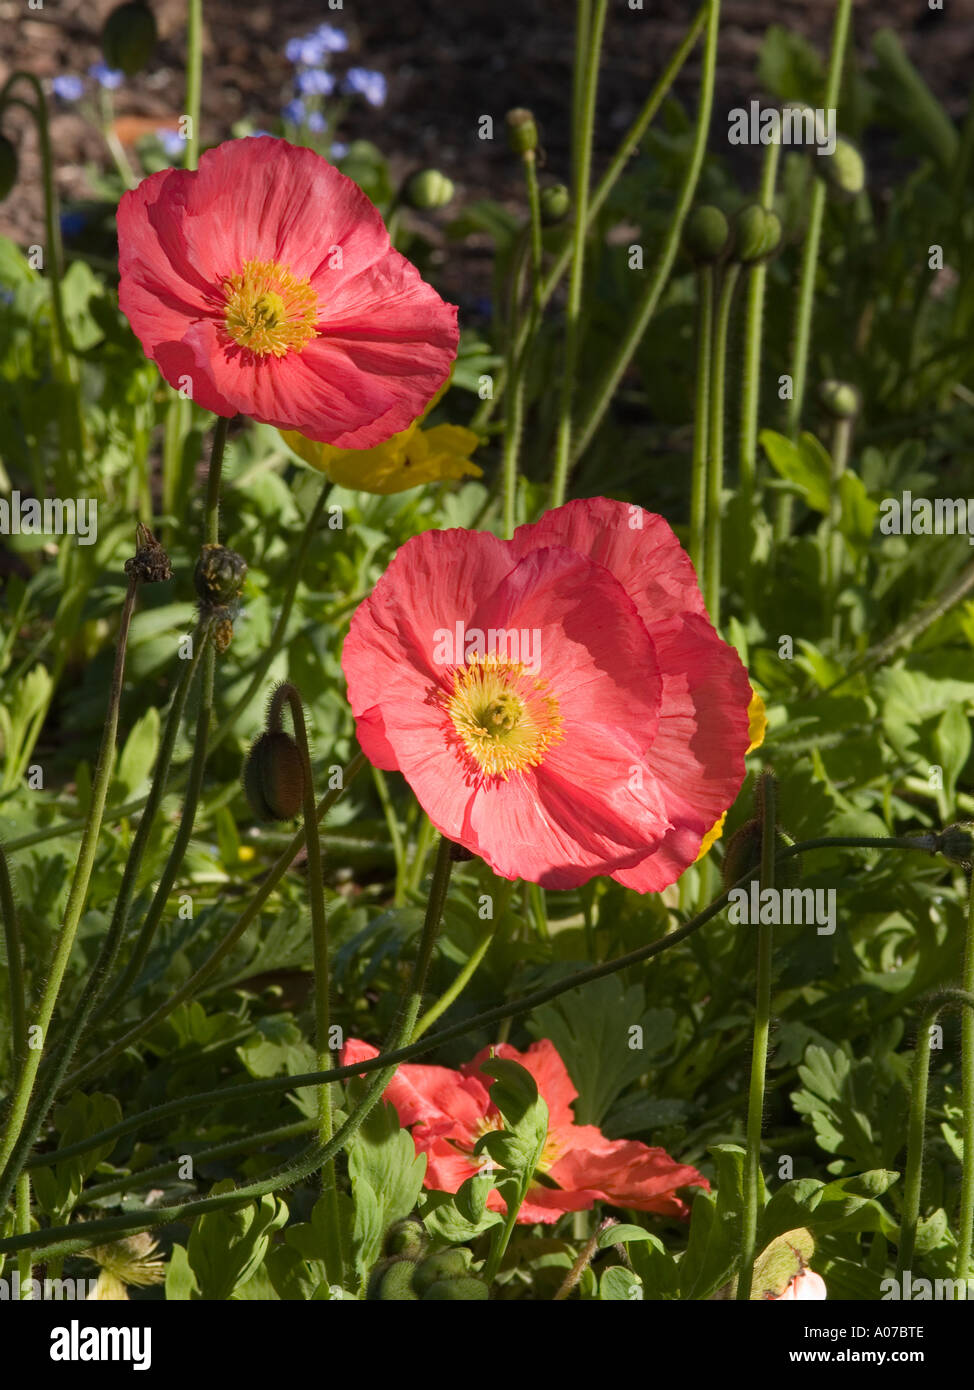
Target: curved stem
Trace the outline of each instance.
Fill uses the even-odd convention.
[[[581,331],[584,266],[591,170],[591,154],[601,47],[608,0],[595,0],[594,16],[590,9],[590,0],[579,0],[576,42],[576,60],[580,65],[576,85],[577,115],[572,154],[574,209],[570,279],[566,311],[566,328],[558,429],[550,505],[554,509],[564,503],[572,448],[572,404]]]
[[[11,1101],[7,1123],[0,1146],[0,1210],[5,1208],[20,1168],[12,1160],[25,1122],[44,1045],[70,957],[86,899],[114,762],[120,702],[128,637],[138,586],[136,576],[130,576],[120,622],[107,715],[93,779],[90,808],[49,973],[31,1025],[40,1047],[28,1047]]]
[[[746,1150],[743,1178],[743,1220],[741,1262],[738,1273],[736,1298],[742,1302],[750,1299],[762,1178],[760,1156],[771,1007],[773,929],[762,915],[758,930],[756,997],[747,1121]],[[758,796],[762,819],[761,864],[761,891],[775,888],[775,855],[777,831],[775,779],[773,773],[766,773],[760,778]]]

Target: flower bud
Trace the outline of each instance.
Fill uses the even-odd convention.
[[[936,851],[952,862],[958,863],[966,868],[971,868],[974,851],[974,822],[967,821],[950,825],[936,837]]]
[[[264,732],[253,744],[244,767],[243,784],[248,801],[257,819],[264,822],[293,820],[301,811],[304,793],[304,771],[301,757],[295,741],[282,730]]]
[[[566,217],[570,209],[571,203],[569,188],[563,184],[555,184],[542,189],[540,196],[540,209],[542,224],[547,225],[556,225]]]
[[[535,151],[538,143],[537,127],[533,113],[525,108],[515,108],[507,112],[506,123],[509,146],[517,155]]]
[[[865,185],[865,167],[863,158],[857,147],[847,138],[840,136],[836,139],[835,148],[832,154],[823,156],[824,173],[832,190],[841,198],[850,199],[861,193]]]
[[[851,419],[857,415],[861,407],[861,399],[859,391],[851,384],[834,379],[821,381],[818,394],[821,402],[830,415],[837,419]]]
[[[425,1251],[427,1240],[425,1229],[420,1221],[407,1217],[391,1226],[385,1238],[384,1247],[387,1256],[400,1256],[419,1261]]]
[[[484,1281],[472,1275],[439,1281],[430,1286],[422,1296],[423,1301],[457,1300],[468,1301],[474,1300],[485,1301],[489,1299],[489,1291]]]
[[[15,185],[18,175],[19,163],[16,148],[7,137],[0,134],[0,201],[6,198],[10,193]]]
[[[437,169],[430,168],[416,172],[407,180],[403,193],[404,201],[411,207],[419,211],[439,209],[449,204],[455,196],[455,188],[453,182]]]
[[[765,259],[776,251],[781,242],[782,228],[780,220],[774,212],[764,208],[759,204],[750,204],[740,209],[734,219],[734,258],[743,264],[753,264]]]
[[[427,1297],[427,1291],[435,1285],[449,1281],[461,1279],[469,1275],[470,1252],[461,1246],[439,1252],[425,1259],[416,1268],[413,1283],[414,1288],[421,1297]]]
[[[412,1260],[400,1257],[381,1261],[372,1270],[367,1287],[366,1300],[397,1301],[418,1301],[418,1296],[412,1286],[413,1277],[415,1266]]]
[[[222,545],[206,544],[202,547],[194,572],[194,585],[201,605],[210,608],[228,606],[239,598],[247,571],[246,561],[236,552]]]
[[[105,60],[109,67],[122,70],[127,76],[133,76],[144,68],[150,57],[157,41],[157,27],[153,12],[140,0],[131,0],[120,5],[109,14],[102,31],[101,42]]]
[[[687,217],[683,230],[683,245],[693,259],[700,264],[712,263],[720,259],[729,245],[731,232],[728,219],[721,209],[712,205],[699,205]]]

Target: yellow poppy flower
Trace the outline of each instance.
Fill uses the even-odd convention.
[[[343,487],[375,494],[393,494],[431,482],[482,476],[482,470],[470,461],[470,455],[480,442],[479,436],[467,428],[446,424],[423,430],[423,423],[445,392],[445,385],[434,397],[421,417],[383,443],[368,449],[344,450],[312,441],[293,431],[280,431],[286,443],[307,463]]]
[[[746,752],[750,753],[762,744],[766,734],[768,721],[763,700],[752,689],[752,697],[748,707],[749,732],[750,742]],[[710,850],[715,842],[721,837],[727,814],[726,810],[704,838],[697,856],[697,862]]]

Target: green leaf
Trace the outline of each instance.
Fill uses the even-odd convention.
[[[693,1200],[689,1243],[679,1266],[680,1296],[682,1300],[705,1300],[735,1275],[740,1254],[743,1211],[743,1170],[745,1151],[734,1145],[718,1145],[709,1149],[716,1161],[716,1193],[699,1192]]]
[[[671,1255],[658,1237],[649,1234],[647,1241],[632,1244],[627,1252],[634,1269],[641,1279],[644,1299],[650,1301],[671,1300],[679,1298],[680,1267],[675,1258]]]
[[[599,1285],[599,1301],[642,1301],[643,1296],[642,1283],[637,1275],[623,1266],[611,1266],[602,1273]]]
[[[797,1228],[785,1232],[778,1236],[761,1252],[754,1264],[750,1300],[778,1299],[789,1284],[805,1267],[810,1261],[815,1249],[815,1242],[810,1232],[804,1228]]]
[[[58,1163],[53,1168],[39,1168],[32,1173],[32,1182],[40,1205],[48,1213],[63,1213],[71,1209],[79,1198],[85,1180],[114,1150],[117,1140],[111,1140],[86,1153]],[[58,1147],[66,1147],[115,1124],[122,1118],[121,1106],[114,1096],[99,1093],[87,1094],[75,1092],[54,1110],[54,1124],[58,1134]]]
[[[421,1192],[426,1168],[426,1155],[417,1155],[411,1134],[400,1127],[394,1106],[379,1103],[347,1146],[349,1173],[355,1205],[353,1239],[359,1277],[364,1278],[381,1253],[383,1237],[390,1226],[412,1213]]]
[[[133,726],[120,756],[114,779],[113,793],[121,801],[126,801],[141,793],[149,778],[157,757],[160,739],[160,717],[158,709],[151,705],[145,713]]]
[[[654,1238],[643,1228],[630,1224],[618,1224],[606,1228],[598,1233],[598,1249],[606,1249],[618,1244],[633,1242],[648,1241]]]
[[[541,1156],[547,1135],[548,1107],[539,1094],[534,1079],[528,1071],[513,1060],[490,1057],[483,1063],[481,1070],[496,1079],[490,1089],[491,1098],[507,1124],[505,1129],[484,1134],[475,1148],[475,1153],[485,1152],[508,1173],[525,1185],[522,1200]]]
[[[186,1248],[176,1242],[172,1249],[171,1255],[166,1267],[165,1290],[166,1301],[188,1301],[199,1295],[199,1287],[194,1273],[190,1266]]]
[[[797,443],[771,430],[763,430],[759,439],[775,471],[788,482],[792,483],[809,507],[824,514],[829,511],[832,467],[828,453],[817,439],[807,432],[802,433]]]
[[[264,1259],[273,1233],[285,1225],[289,1211],[283,1200],[267,1194],[258,1201],[236,1210],[210,1212],[198,1217],[191,1230],[187,1244],[187,1257],[198,1284],[200,1299],[225,1301],[234,1297],[235,1291],[252,1277]],[[228,1179],[214,1185],[211,1196],[233,1191],[234,1182]]]

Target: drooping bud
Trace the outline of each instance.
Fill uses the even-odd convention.
[[[559,183],[545,188],[541,191],[540,198],[541,221],[545,225],[556,225],[566,217],[570,209],[571,204],[570,191],[566,185]]]
[[[428,1243],[425,1229],[421,1222],[407,1217],[391,1226],[385,1238],[384,1247],[387,1256],[401,1256],[415,1260],[421,1259]]]
[[[101,42],[106,63],[109,67],[122,70],[127,76],[133,76],[145,67],[154,49],[158,36],[155,18],[150,8],[140,0],[130,0],[115,8],[109,15],[102,30]]]
[[[124,567],[125,573],[136,578],[140,583],[167,582],[172,576],[171,562],[166,552],[150,530],[140,521],[137,525],[136,554],[125,561]]]
[[[734,258],[743,264],[754,264],[767,258],[777,250],[781,242],[782,226],[777,214],[757,204],[749,204],[738,211],[734,219]]]
[[[514,108],[509,110],[505,118],[509,146],[514,153],[521,154],[536,151],[538,143],[538,130],[533,113],[525,108]]]
[[[720,259],[729,246],[731,234],[730,223],[721,209],[713,205],[698,205],[687,217],[683,230],[683,244],[692,259],[701,264],[713,263]]]
[[[0,133],[0,202],[9,195],[16,183],[18,175],[19,163],[16,148],[8,138]]]
[[[974,858],[974,822],[957,822],[945,828],[936,838],[936,851],[949,860],[970,869]]]
[[[819,398],[826,410],[836,419],[850,419],[858,415],[861,407],[861,397],[859,391],[851,384],[834,379],[822,381],[819,387]]]
[[[262,733],[252,746],[243,770],[243,786],[249,803],[256,817],[265,822],[294,820],[302,809],[304,793],[304,774],[301,756],[294,740],[282,729]]]
[[[455,196],[455,187],[452,181],[437,169],[431,168],[417,171],[407,180],[403,192],[403,199],[410,207],[421,211],[439,209],[449,204]]]
[[[415,1266],[411,1259],[400,1257],[381,1261],[373,1268],[370,1275],[366,1293],[366,1301],[418,1301],[419,1296],[413,1288],[412,1283]]]
[[[222,545],[206,544],[202,547],[194,572],[194,583],[200,604],[209,609],[225,607],[236,602],[239,598],[247,572],[247,563],[238,553]]]

